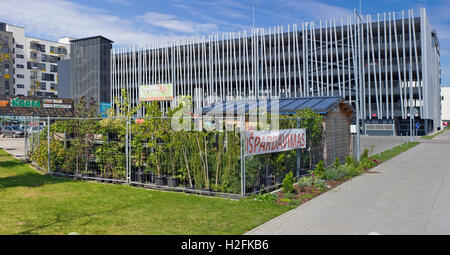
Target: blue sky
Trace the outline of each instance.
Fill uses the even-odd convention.
[[[338,19],[351,15],[354,8],[359,9],[359,0],[279,0],[275,1],[261,0],[246,0],[242,1],[234,0],[166,0],[162,1],[150,0],[71,0],[0,0],[0,21],[25,27],[27,35],[53,40],[67,36],[78,38],[96,35],[102,35],[114,41],[116,47],[179,39],[189,36],[206,35],[213,33],[234,32],[251,29],[252,25],[252,6],[256,6],[255,11],[255,26],[265,28],[309,21],[317,21],[332,18]],[[432,28],[437,30],[441,46],[442,85],[450,85],[450,19],[448,15],[450,11],[450,0],[382,0],[374,1],[362,0],[362,6],[363,14],[375,14],[381,12],[398,11],[410,9],[414,10],[415,15],[419,15],[419,8],[426,7]]]

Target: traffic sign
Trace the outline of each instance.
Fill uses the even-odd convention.
[[[415,125],[416,129],[419,129],[420,125],[419,122],[416,122]]]

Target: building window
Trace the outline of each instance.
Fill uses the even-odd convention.
[[[24,46],[20,44],[17,44],[16,47],[20,49],[23,49]]]
[[[39,85],[40,90],[46,90],[46,83],[45,82],[41,82]]]
[[[24,76],[23,74],[22,74],[17,74],[17,78],[22,78],[23,80]]]
[[[55,65],[50,65],[50,71],[53,72],[57,72],[57,66]]]
[[[22,59],[24,58],[24,55],[20,54],[16,54],[16,57]]]
[[[26,87],[22,84],[17,84],[16,87],[19,88],[24,88]]]
[[[55,83],[51,83],[50,86],[50,88],[51,90],[55,90],[56,88],[56,84]]]
[[[53,54],[55,53],[55,47],[54,46],[50,46],[50,53],[54,53]]]
[[[19,68],[23,69],[24,67],[25,66],[21,64],[17,64],[16,67]]]
[[[42,80],[47,81],[54,81],[54,74],[42,73]]]
[[[31,59],[32,58],[33,59],[37,59],[37,53],[33,52],[30,54]]]

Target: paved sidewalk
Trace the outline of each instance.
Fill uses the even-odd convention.
[[[24,146],[25,141],[24,138],[4,138],[0,137],[0,148],[4,149],[4,150],[17,158],[22,159],[24,159],[25,151],[25,144]]]
[[[415,147],[386,162],[366,173],[349,181],[322,195],[258,227],[246,234],[359,234],[366,235],[372,232],[376,232],[380,234],[450,234],[450,130]]]

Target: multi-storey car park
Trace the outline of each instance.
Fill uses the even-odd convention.
[[[139,104],[138,85],[173,83],[175,96],[186,95],[202,98],[200,108],[220,101],[231,100],[325,96],[341,96],[358,111],[364,134],[408,134],[410,129],[410,111],[420,126],[418,134],[429,133],[440,127],[440,63],[439,42],[435,31],[431,30],[425,9],[420,9],[420,16],[415,16],[413,10],[362,16],[356,13],[351,17],[277,27],[247,31],[226,33],[135,47],[119,48],[111,50],[111,98],[119,97],[121,88],[128,89],[133,105]],[[176,100],[164,103],[162,107],[176,105]]]

